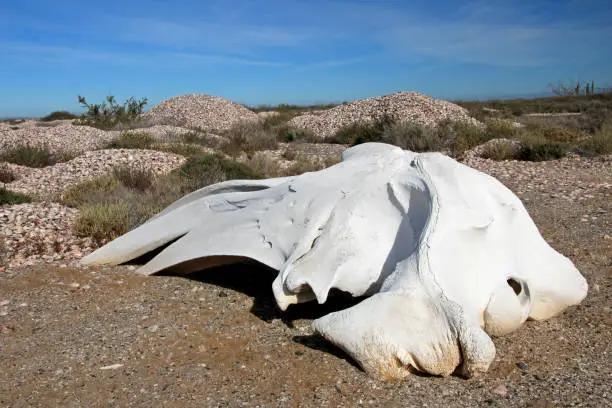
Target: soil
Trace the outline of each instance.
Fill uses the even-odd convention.
[[[545,185],[520,195],[548,243],[574,261],[590,283],[589,295],[584,302],[545,322],[529,321],[515,333],[494,339],[498,354],[488,373],[479,378],[415,376],[399,382],[381,382],[368,377],[350,358],[311,332],[312,319],[357,302],[339,295],[326,305],[301,304],[282,314],[276,307],[270,287],[275,273],[259,265],[239,265],[198,273],[187,278],[174,276],[138,277],[130,266],[86,268],[50,264],[8,269],[0,273],[0,406],[13,407],[133,407],[321,407],[379,406],[384,407],[612,407],[611,293],[612,259],[612,201],[608,194],[595,194],[573,201],[548,192]],[[573,175],[585,182],[610,181],[612,175],[579,172]],[[509,177],[502,181],[514,190],[516,181]]]

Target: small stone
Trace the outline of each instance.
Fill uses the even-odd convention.
[[[228,296],[226,292],[222,291],[220,291],[218,295],[218,297],[226,297]]]
[[[0,306],[6,306],[10,304],[10,300],[4,300],[0,302]]]
[[[508,389],[507,388],[504,384],[501,384],[494,388],[493,393],[498,394],[496,395],[504,396],[508,393]]]
[[[123,367],[123,364],[119,364],[113,364],[108,366],[100,367],[100,370],[112,370],[117,369]]]
[[[516,364],[519,369],[523,371],[527,371],[529,367],[527,364],[521,361],[520,361]]]
[[[147,328],[148,331],[153,333],[158,331],[159,330],[159,326],[157,325],[153,325]]]

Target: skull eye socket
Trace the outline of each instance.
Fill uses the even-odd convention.
[[[522,284],[513,278],[509,278],[508,280],[507,278],[507,283],[513,290],[516,295],[519,295],[522,291]]]

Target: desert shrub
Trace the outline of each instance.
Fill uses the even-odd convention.
[[[489,134],[489,138],[493,139],[494,138],[513,139],[519,134],[520,128],[515,125],[512,121],[501,119],[492,119],[485,122],[486,129],[485,131]]]
[[[583,147],[597,154],[608,154],[612,153],[612,116],[604,121],[600,128],[596,130],[592,137],[588,139],[583,142]]]
[[[0,187],[0,205],[13,205],[18,204],[27,203],[31,202],[31,198],[26,195],[14,192],[7,189],[3,187]]]
[[[330,164],[331,160],[320,160],[315,157],[311,157],[303,154],[298,154],[293,164],[282,172],[282,176],[288,176],[299,175],[308,172],[312,172],[321,170],[335,163]]]
[[[284,175],[280,166],[278,162],[271,157],[262,152],[256,152],[253,156],[246,161],[245,164],[246,165],[255,172],[260,175],[264,178],[271,178],[280,177]]]
[[[77,184],[70,187],[62,194],[61,200],[63,204],[72,207],[78,207],[84,204],[101,202],[114,195],[114,192],[120,187],[120,183],[116,178],[111,175],[106,175]]]
[[[386,127],[385,128],[379,141],[395,145],[403,149],[418,152],[441,150],[441,141],[435,129],[414,123],[404,122],[398,122]]]
[[[246,165],[227,159],[220,155],[214,154],[200,154],[200,155],[189,157],[181,167],[172,172],[179,175],[184,189],[192,191],[214,183],[234,179],[258,179],[262,176]]]
[[[324,140],[328,143],[345,144],[353,146],[356,145],[369,142],[383,142],[383,134],[388,127],[393,125],[394,121],[388,116],[384,116],[381,118],[370,121],[355,122],[341,128],[333,135]]]
[[[321,138],[317,137],[313,132],[307,129],[293,128],[286,126],[276,130],[278,136],[278,140],[290,143],[291,142],[295,142],[314,143],[321,142]]]
[[[67,111],[55,111],[40,119],[40,121],[47,122],[58,120],[68,120],[75,119],[78,117],[77,116]]]
[[[75,233],[79,236],[91,236],[99,242],[110,240],[133,229],[184,195],[207,185],[231,179],[252,179],[260,176],[247,166],[226,159],[219,155],[200,154],[189,158],[182,167],[168,174],[156,177],[145,170],[121,167],[114,169],[112,173],[69,188],[62,197],[62,202],[66,205],[79,208],[80,214],[74,225]]]
[[[123,166],[119,166],[114,168],[112,173],[113,177],[123,185],[128,188],[140,191],[145,191],[151,188],[155,181],[156,176],[154,172],[146,168],[142,167]]]
[[[190,144],[199,144],[203,143],[203,139],[199,133],[194,131],[189,131],[191,132],[184,133],[179,136],[179,138],[183,143]]]
[[[282,157],[286,160],[292,161],[296,159],[298,154],[297,150],[295,148],[291,147],[287,147],[284,151],[283,150]]]
[[[65,152],[51,152],[47,147],[31,146],[33,145],[24,144],[6,150],[0,154],[0,161],[2,161],[34,168],[40,168],[50,166],[60,162],[67,161],[73,158],[72,154]]]
[[[143,113],[144,107],[148,102],[146,97],[138,100],[133,97],[128,98],[122,105],[118,105],[114,96],[107,96],[105,101],[100,104],[89,104],[84,97],[78,95],[78,101],[87,111],[80,120],[80,124],[94,127],[105,130],[113,129],[116,126],[137,121],[139,115]]]
[[[84,205],[79,208],[80,212],[73,225],[73,231],[76,236],[84,237],[85,236],[91,237],[100,242],[109,241],[129,231],[131,224],[130,218],[131,209],[127,202],[120,201],[113,203],[97,203]]]
[[[203,151],[202,147],[196,144],[182,143],[167,143],[165,144],[155,144],[149,147],[150,149],[172,153],[180,155],[186,157],[194,156],[202,153]]]
[[[127,131],[121,133],[120,136],[112,140],[108,143],[106,147],[112,149],[149,149],[153,144],[155,140],[152,136],[145,132]]]
[[[519,151],[516,158],[519,160],[528,161],[543,161],[559,159],[567,155],[567,149],[562,144],[556,143],[540,143],[536,144],[528,144]]]
[[[441,146],[455,156],[459,156],[466,151],[487,141],[494,137],[486,131],[486,127],[463,121],[452,121],[446,120],[439,123],[436,129]]]
[[[6,163],[0,163],[0,183],[10,183],[16,180],[16,176]]]
[[[240,121],[232,126],[224,135],[228,140],[220,146],[221,150],[225,153],[231,156],[238,156],[241,152],[245,152],[250,157],[254,152],[264,150],[275,150],[278,146],[278,138],[275,133],[265,128],[261,121]]]

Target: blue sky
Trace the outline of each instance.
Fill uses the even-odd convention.
[[[122,101],[131,96],[148,97],[152,105],[172,96],[188,93],[213,94],[251,105],[261,104],[335,102],[385,94],[403,90],[415,90],[438,98],[481,98],[545,93],[549,82],[589,79],[606,86],[612,84],[612,6],[611,0],[553,1],[500,0],[463,2],[447,0],[308,0],[175,0],[171,1],[117,0],[2,0],[0,7],[0,116],[38,116],[54,110],[78,111],[77,93],[97,103],[110,93]]]

